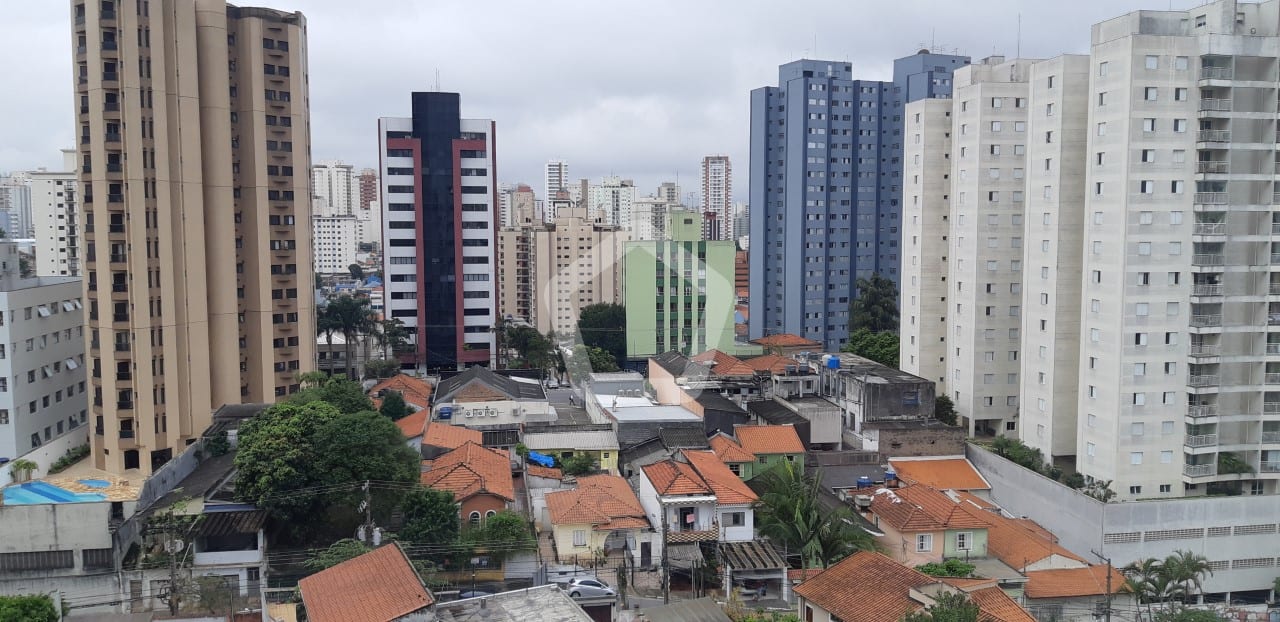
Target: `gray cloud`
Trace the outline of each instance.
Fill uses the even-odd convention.
[[[460,92],[465,115],[497,120],[499,179],[541,186],[541,165],[551,157],[568,160],[573,178],[615,174],[634,179],[644,192],[678,175],[687,192],[694,190],[702,155],[729,153],[737,169],[735,195],[746,196],[749,90],[776,82],[776,66],[803,56],[852,61],[859,78],[887,79],[894,60],[930,43],[979,58],[995,53],[1013,56],[1018,46],[1017,23],[1022,14],[1022,55],[1035,58],[1087,51],[1091,24],[1136,9],[1188,8],[1200,2],[1179,0],[1169,3],[1128,0],[943,2],[938,0],[765,2],[760,0],[693,2],[662,0],[639,2],[484,2],[400,0],[263,0],[276,8],[304,11],[308,18],[313,159],[343,159],[359,166],[376,165],[376,117],[407,115],[410,91],[433,89],[438,69],[441,89]],[[7,93],[0,100],[0,171],[60,165],[59,149],[74,144],[72,61],[68,1],[28,0],[8,7],[0,27],[0,50]]]

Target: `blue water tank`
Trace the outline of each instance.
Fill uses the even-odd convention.
[[[452,418],[453,410],[452,406],[442,406],[438,412],[438,419],[446,420]]]
[[[833,355],[827,360],[827,368],[835,370],[836,369],[840,369],[841,365],[840,357]]]
[[[886,470],[884,476],[886,485],[891,485],[896,483],[897,479],[896,473],[891,470]]]
[[[871,478],[867,476],[861,476],[857,478],[857,483],[856,485],[858,489],[864,489],[871,488],[873,484]]]

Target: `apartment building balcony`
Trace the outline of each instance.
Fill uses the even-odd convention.
[[[1229,67],[1203,66],[1200,70],[1199,80],[1203,81],[1208,80],[1229,80],[1233,79],[1233,68]]]
[[[1215,476],[1217,471],[1217,464],[1185,464],[1183,471],[1185,476],[1194,478],[1199,477],[1208,477]]]
[[[1230,112],[1232,109],[1232,100],[1228,98],[1202,98],[1199,103],[1199,112]]]
[[[708,541],[715,541],[719,540],[720,533],[717,521],[712,521],[710,529],[704,530],[696,530],[692,529],[684,530],[670,529],[667,534],[667,542],[671,544],[684,543],[690,543]]]
[[[1269,313],[1268,315],[1267,324],[1270,326],[1276,326],[1280,325],[1280,313]]]
[[[1263,473],[1280,473],[1280,461],[1262,461],[1259,465],[1259,471]]]
[[[1193,285],[1192,296],[1215,297],[1223,295],[1223,286],[1220,284],[1206,284],[1198,283]]]
[[[1280,355],[1280,343],[1267,343],[1266,346],[1266,355]]]
[[[1202,254],[1193,254],[1192,265],[1195,266],[1222,266],[1225,262],[1225,256],[1222,254]]]
[[[1271,225],[1271,235],[1280,235],[1280,222],[1273,222]]]
[[[1193,227],[1193,234],[1205,236],[1221,236],[1226,234],[1226,227],[1225,223],[1217,222],[1196,222]]]
[[[1219,384],[1220,376],[1216,374],[1203,374],[1199,375],[1192,375],[1188,377],[1188,385],[1192,387],[1205,387],[1216,386]],[[1280,378],[1277,378],[1277,383],[1280,384]],[[1279,377],[1280,374],[1274,374]]]
[[[1228,130],[1199,130],[1197,133],[1197,141],[1208,143],[1227,143],[1231,141],[1231,132]]]
[[[1220,327],[1222,324],[1222,314],[1203,314],[1201,315],[1192,315],[1190,322],[1190,326],[1195,327]]]
[[[1197,357],[1216,357],[1220,355],[1221,347],[1219,344],[1191,344],[1189,352],[1190,356]]]
[[[1218,434],[1203,434],[1201,435],[1193,435],[1184,437],[1184,447],[1191,448],[1199,448],[1211,446],[1216,446],[1218,443]]]
[[[1220,174],[1227,173],[1228,169],[1228,162],[1224,161],[1196,161],[1196,173],[1205,174]]]
[[[1187,416],[1191,418],[1199,419],[1217,416],[1218,412],[1216,404],[1201,404],[1188,406]]]
[[[1271,385],[1280,385],[1280,373],[1264,373],[1264,384]]]
[[[1261,433],[1261,442],[1265,444],[1280,444],[1280,431],[1265,431]]]
[[[1272,414],[1280,414],[1280,402],[1264,402],[1263,407],[1263,415]]]

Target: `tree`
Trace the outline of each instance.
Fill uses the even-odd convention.
[[[38,463],[28,459],[20,458],[10,462],[10,469],[14,481],[24,481],[30,479],[31,473],[38,469]]]
[[[596,461],[589,454],[581,453],[561,460],[561,469],[563,474],[576,476],[594,473],[598,468]]]
[[[9,622],[57,622],[61,617],[50,595],[35,595],[0,596],[0,621]]]
[[[899,323],[897,295],[899,290],[894,282],[875,273],[870,279],[858,278],[855,282],[857,294],[850,304],[850,317],[849,328],[855,331],[865,329],[873,333],[886,332],[897,333]]]
[[[1207,575],[1212,575],[1212,570],[1206,557],[1188,550],[1179,550],[1167,557],[1161,564],[1161,572],[1168,581],[1181,587],[1184,596],[1189,597],[1193,596],[1201,591],[1203,578]]]
[[[491,558],[500,562],[516,552],[535,549],[537,545],[526,519],[517,513],[508,510],[504,510],[487,518],[482,525],[468,529],[464,535],[465,541],[475,546],[478,552],[486,552]]]
[[[318,318],[317,325],[321,324],[343,334],[346,342],[344,349],[347,365],[348,376],[354,378],[356,370],[354,353],[356,343],[361,335],[369,335],[375,331],[377,322],[376,315],[371,308],[369,299],[365,297],[356,297],[344,294],[329,301],[324,307],[321,318]]]
[[[519,357],[527,367],[545,371],[554,367],[556,363],[556,349],[551,339],[531,327],[506,325],[502,328],[507,347],[514,349]]]
[[[938,395],[935,400],[934,417],[937,420],[949,425],[953,426],[957,425],[957,414],[953,402],[950,397],[945,395]]]
[[[935,603],[921,610],[907,614],[902,618],[902,622],[978,622],[980,611],[978,605],[972,602],[964,592],[955,591],[942,593],[935,597]]]
[[[304,562],[304,566],[311,571],[321,571],[364,554],[373,550],[370,546],[358,540],[347,538],[335,542],[327,548],[316,551]]]
[[[401,510],[404,516],[404,525],[398,535],[401,539],[414,544],[439,544],[456,542],[460,531],[459,506],[454,500],[452,492],[438,490],[427,488],[419,488],[408,493],[402,501]]]
[[[821,474],[806,475],[802,466],[791,462],[785,462],[759,476],[761,491],[755,504],[756,520],[759,531],[800,554],[802,567],[826,566],[858,550],[874,550],[875,544],[871,536],[854,525],[854,517],[843,507],[830,512],[820,504]]]
[[[238,592],[238,587],[233,586],[226,577],[219,575],[205,575],[195,579],[199,603],[211,614],[220,614],[234,609]]]
[[[580,334],[582,343],[590,347],[598,347],[608,352],[616,363],[626,360],[626,341],[625,337],[626,321],[626,313],[623,305],[606,303],[595,303],[580,309],[577,327]]]
[[[1253,473],[1254,469],[1243,459],[1237,453],[1227,452],[1222,452],[1218,454],[1218,474],[1240,474]]]
[[[322,383],[308,386],[305,383],[303,389],[289,398],[286,402],[297,404],[306,404],[314,402],[325,402],[337,408],[340,412],[349,414],[364,411],[374,410],[373,404],[359,383],[342,377],[326,377]]]
[[[384,392],[381,405],[379,412],[393,421],[397,421],[414,412],[408,406],[400,393],[395,391],[388,390]]]
[[[391,354],[404,350],[408,343],[408,332],[401,320],[397,318],[392,318],[375,322],[373,326],[374,330],[372,337],[381,350],[383,359],[389,359]]]
[[[585,364],[588,368],[583,373],[600,372],[611,372],[620,370],[612,354],[601,348],[579,344],[573,347],[574,362],[577,367]]]
[[[392,377],[401,372],[401,364],[398,360],[377,359],[375,360],[367,361],[365,367],[365,375],[366,379],[374,379],[379,380]]]
[[[860,328],[851,333],[848,340],[841,350],[867,358],[897,370],[899,363],[899,339],[897,333],[887,332],[873,332],[865,328]]]
[[[351,276],[354,280],[361,281],[364,279],[364,273],[363,269],[358,263],[353,263],[348,266]]]
[[[1105,503],[1109,502],[1115,498],[1116,494],[1111,488],[1112,480],[1101,481],[1095,480],[1088,484],[1083,492],[1087,495],[1097,500]]]
[[[1177,607],[1164,611],[1156,612],[1152,618],[1153,622],[1226,622],[1228,618],[1223,617],[1213,611],[1197,609],[1192,609]]]
[[[921,565],[915,567],[916,570],[924,574],[939,577],[957,577],[966,578],[972,576],[976,567],[959,559],[949,558],[940,563],[929,563]]]

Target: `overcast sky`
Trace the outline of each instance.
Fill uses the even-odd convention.
[[[980,58],[996,53],[1012,57],[1017,49],[1018,17],[1021,13],[1023,57],[1044,57],[1087,51],[1091,24],[1136,9],[1183,9],[1203,3],[1196,0],[993,0],[675,1],[620,2],[385,0],[263,0],[274,8],[304,11],[309,29],[313,160],[341,159],[359,166],[376,166],[376,117],[408,115],[411,90],[433,90],[438,70],[440,90],[461,92],[464,116],[496,119],[499,181],[529,183],[541,193],[543,163],[552,158],[568,160],[572,179],[616,174],[634,179],[644,193],[677,175],[686,193],[695,189],[702,155],[728,153],[736,170],[734,196],[746,200],[749,90],[776,83],[777,65],[803,57],[852,61],[857,78],[889,79],[893,58],[913,54],[923,43]],[[59,148],[72,146],[74,133],[70,3],[63,0],[5,0],[4,20],[0,20],[0,84],[0,171],[60,166]]]

